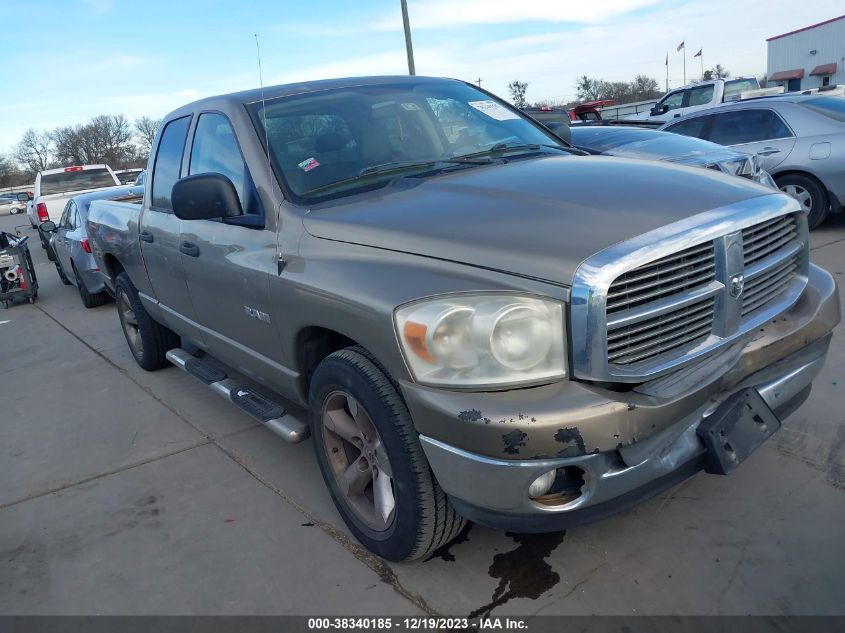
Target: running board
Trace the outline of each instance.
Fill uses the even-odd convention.
[[[221,368],[210,364],[180,348],[175,348],[166,353],[167,360],[180,369],[204,383],[213,391],[222,396],[290,443],[299,443],[309,436],[309,425],[297,417],[288,413],[284,405],[251,387],[242,380],[232,378]]]

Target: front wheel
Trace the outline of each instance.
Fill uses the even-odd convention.
[[[153,320],[142,304],[137,292],[128,275],[124,271],[116,277],[116,304],[120,323],[131,352],[139,366],[146,370],[151,371],[163,368],[169,364],[165,356],[167,351],[179,347],[180,343],[179,337],[172,331]]]
[[[322,361],[313,375],[309,393],[311,424],[315,453],[324,479],[341,516],[356,538],[372,552],[390,561],[403,561],[422,557],[452,540],[466,523],[454,510],[431,472],[406,406],[394,384],[362,348],[352,347],[332,354]]]

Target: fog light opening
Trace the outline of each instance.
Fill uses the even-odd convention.
[[[585,472],[582,468],[575,466],[567,466],[543,474],[534,481],[529,488],[528,494],[532,501],[543,505],[554,506],[568,504],[581,496],[585,481]],[[532,494],[541,491],[543,494]]]

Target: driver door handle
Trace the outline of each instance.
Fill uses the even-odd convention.
[[[152,243],[154,240],[153,234],[148,231],[141,231],[139,235],[141,241]]]
[[[197,245],[190,242],[183,241],[180,245],[179,250],[184,254],[193,257],[198,257],[200,253],[199,247]]]
[[[766,147],[757,153],[761,156],[766,156],[774,154],[782,152],[781,151],[781,150],[776,148],[770,147]]]

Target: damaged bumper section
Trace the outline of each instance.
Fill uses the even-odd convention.
[[[503,392],[475,393],[446,392],[403,384],[403,390],[433,472],[459,512],[470,519],[495,528],[524,532],[552,531],[596,520],[631,507],[701,470],[727,473],[777,430],[781,422],[808,398],[812,381],[823,367],[834,326],[840,320],[838,291],[830,274],[812,265],[804,294],[791,308],[746,339],[693,368],[678,372],[622,392],[576,382]]]

